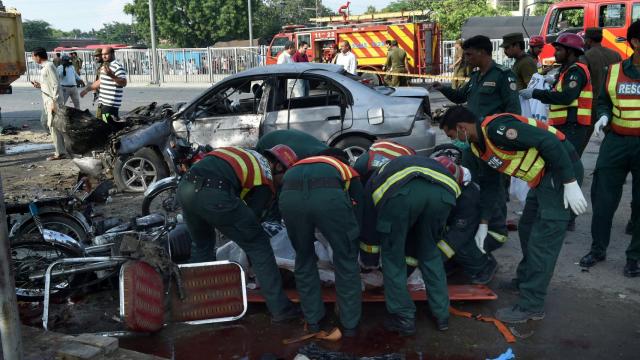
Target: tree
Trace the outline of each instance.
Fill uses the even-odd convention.
[[[96,36],[102,43],[111,44],[119,43],[122,44],[134,45],[140,43],[142,39],[135,30],[133,26],[129,24],[117,22],[113,22],[108,24],[104,24],[102,28],[96,32]]]
[[[53,37],[54,30],[48,22],[41,20],[25,20],[23,23],[23,31],[25,42],[25,51],[31,51],[38,47],[42,47],[50,51],[58,45],[58,41]]]
[[[377,11],[375,6],[371,5],[369,5],[366,10],[365,13],[366,14],[375,14]]]
[[[392,3],[383,10],[386,11],[395,11],[418,10],[430,9],[434,12],[434,18],[437,20],[443,31],[443,37],[447,40],[454,40],[460,38],[462,25],[466,22],[468,18],[475,16],[492,16],[509,15],[509,12],[503,9],[496,9],[489,6],[487,0],[401,0]]]

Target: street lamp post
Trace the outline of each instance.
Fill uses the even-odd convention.
[[[154,6],[153,0],[149,0],[149,7],[150,25],[151,47],[151,82],[153,84],[159,84],[157,53],[156,46],[155,21]]]
[[[252,22],[252,11],[251,0],[247,0],[248,6],[248,16],[249,36],[249,46],[252,47],[253,45],[253,41]]]

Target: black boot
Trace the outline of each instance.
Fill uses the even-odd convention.
[[[590,251],[588,254],[581,258],[579,265],[582,267],[588,268],[593,266],[597,264],[597,263],[605,260],[606,259],[606,255],[599,255],[594,253]]]
[[[633,260],[627,259],[627,262],[624,268],[624,276],[627,277],[636,277],[640,276],[640,268],[638,265],[638,260]]]
[[[436,319],[436,324],[438,331],[446,331],[449,329],[449,325],[448,318],[444,319]]]
[[[294,304],[292,303],[282,314],[273,315],[271,319],[272,323],[284,323],[302,318],[302,312],[299,304]]]
[[[489,283],[493,278],[497,270],[498,266],[497,262],[494,257],[489,254],[488,256],[488,261],[484,268],[477,273],[471,277],[471,283],[477,285],[485,285]]]
[[[415,323],[415,319],[410,318],[406,318],[398,315],[390,315],[385,318],[384,323],[384,327],[387,331],[398,332],[402,336],[410,336],[416,333]]]

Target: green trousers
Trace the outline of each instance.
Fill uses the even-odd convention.
[[[191,262],[198,262],[215,260],[215,228],[224,235],[238,244],[246,253],[259,282],[261,294],[265,297],[267,306],[272,314],[276,315],[287,311],[291,304],[282,287],[282,281],[268,237],[255,215],[237,195],[224,190],[203,188],[197,190],[192,182],[181,181],[178,188],[178,198],[182,206],[183,216],[192,240],[192,251]]]
[[[552,172],[548,172],[542,179],[539,185],[528,193],[524,210],[518,228],[523,257],[517,268],[517,281],[519,285],[520,295],[518,306],[531,311],[542,311],[547,291],[567,229],[568,223],[571,217],[571,210],[565,209],[563,200],[564,188],[563,183],[558,179],[554,179]],[[578,183],[582,184],[583,172],[582,163],[578,160],[573,163],[574,169]]]
[[[388,313],[406,318],[415,318],[416,308],[407,288],[407,267],[405,257],[405,246],[407,241],[417,241],[416,258],[424,280],[428,294],[428,301],[433,315],[438,319],[447,319],[449,315],[449,300],[445,269],[437,244],[444,230],[448,215],[455,203],[455,197],[441,186],[418,178],[407,183],[400,189],[379,208],[376,229],[381,237],[381,251],[384,280],[385,303]],[[416,236],[410,239],[407,235],[411,232]]]
[[[632,175],[632,221],[634,225],[631,242],[626,252],[627,259],[634,260],[640,260],[640,137],[623,136],[610,132],[604,137],[596,164],[591,191],[591,197],[593,208],[593,215],[591,228],[592,236],[592,242],[591,251],[599,255],[605,255],[610,240],[613,216],[618,207],[621,197],[623,186],[630,171]]]
[[[581,157],[588,142],[588,138],[590,135],[589,130],[589,126],[580,125],[576,123],[566,123],[562,125],[554,126],[560,131],[565,134],[566,138],[574,147],[579,156]]]
[[[301,190],[284,190],[279,197],[280,212],[285,223],[289,237],[296,252],[295,271],[296,288],[300,296],[302,309],[307,323],[317,324],[325,316],[325,308],[322,299],[321,289],[314,244],[316,227],[331,244],[333,252],[333,263],[335,267],[335,282],[340,320],[344,328],[353,329],[358,325],[361,315],[361,288],[360,269],[358,263],[358,245],[359,227],[349,198],[346,192],[337,188],[318,188]]]

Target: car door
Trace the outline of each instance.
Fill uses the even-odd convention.
[[[633,51],[626,40],[626,34],[628,26],[627,21],[627,14],[634,9],[629,9],[628,3],[622,1],[612,3],[599,4],[597,10],[597,26],[603,29],[603,38],[602,45],[618,52],[623,59],[631,55]]]
[[[210,94],[193,107],[188,126],[190,141],[203,145],[208,144],[214,147],[232,146],[251,147],[256,145],[259,135],[259,127],[264,115],[265,104],[269,94],[264,94],[265,79],[241,79],[224,85]]]

